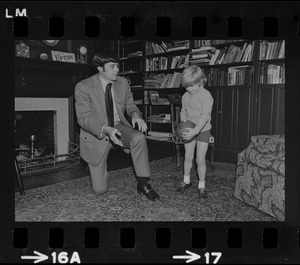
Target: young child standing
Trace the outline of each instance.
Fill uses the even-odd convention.
[[[204,84],[207,80],[204,73],[201,68],[195,65],[190,65],[182,73],[181,83],[186,89],[186,91],[182,98],[182,108],[180,113],[180,117],[182,122],[189,120],[196,124],[196,128],[187,128],[185,133],[182,134],[182,138],[189,143],[184,144],[185,149],[184,168],[184,172],[183,181],[177,191],[182,193],[192,186],[190,178],[190,174],[195,151],[195,147],[197,147],[197,154],[196,159],[198,175],[199,175],[198,192],[198,197],[201,199],[205,199],[209,198],[208,194],[205,188],[206,162],[205,158],[210,137],[211,121],[211,115],[213,103],[213,99],[209,91],[204,88]],[[196,136],[195,140],[187,141]]]

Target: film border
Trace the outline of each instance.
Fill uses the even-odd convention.
[[[5,174],[0,178],[1,184],[0,217],[1,225],[0,263],[21,262],[20,256],[24,254],[31,254],[36,250],[49,255],[54,251],[48,248],[48,229],[54,227],[60,227],[64,229],[65,235],[65,246],[60,251],[78,251],[82,262],[117,263],[129,262],[138,263],[168,263],[174,261],[170,258],[176,254],[183,254],[186,249],[202,254],[207,251],[221,251],[223,255],[220,263],[279,263],[294,263],[299,262],[299,231],[300,227],[299,202],[298,153],[297,146],[299,146],[298,133],[299,126],[295,120],[299,113],[298,101],[299,95],[299,53],[299,28],[300,2],[281,1],[283,2],[258,2],[254,4],[247,2],[178,2],[171,3],[155,2],[144,3],[140,2],[95,2],[51,3],[1,2],[1,33],[2,37],[1,48],[1,73],[9,73],[2,77],[5,87],[14,87],[14,59],[13,43],[16,38],[12,35],[13,20],[4,18],[5,9],[12,10],[26,8],[29,19],[29,30],[28,39],[48,39],[47,26],[48,18],[52,16],[63,16],[65,20],[65,33],[63,39],[80,39],[84,36],[83,21],[86,16],[100,16],[105,26],[102,33],[99,37],[104,39],[119,38],[119,22],[121,17],[132,16],[136,18],[136,39],[156,39],[155,26],[155,17],[166,16],[171,18],[172,38],[176,39],[192,38],[190,28],[190,17],[207,17],[207,36],[202,39],[209,38],[227,39],[226,18],[231,17],[243,17],[243,38],[256,39],[264,37],[261,23],[264,17],[278,17],[278,38],[286,39],[286,81],[286,119],[287,159],[286,175],[291,178],[286,178],[286,218],[285,222],[245,223],[227,222],[176,223],[169,222],[159,223],[153,222],[137,223],[133,222],[125,223],[18,223],[14,222],[14,214],[13,167],[11,158],[13,154],[9,146],[13,146],[12,132],[13,94],[13,89],[1,89],[1,96],[8,99],[6,104],[1,105],[1,109],[4,114],[3,127],[10,129],[3,131],[3,139],[7,139],[7,143],[4,147],[3,158],[0,163]],[[97,249],[86,249],[83,244],[84,240],[84,231],[85,227],[97,227],[103,232],[101,238],[106,244]],[[242,249],[227,249],[226,244],[226,230],[233,227],[242,228],[244,238]],[[136,247],[131,250],[119,248],[119,230],[124,227],[135,227]],[[278,232],[279,244],[276,249],[262,249],[261,244],[261,231],[265,228],[276,228]],[[190,230],[196,227],[205,228],[207,233],[207,245],[204,251],[191,248]],[[24,227],[28,229],[29,235],[29,244],[27,249],[15,249],[12,244],[12,230],[19,227]],[[171,229],[172,245],[167,249],[159,249],[155,247],[155,230],[162,227]]]

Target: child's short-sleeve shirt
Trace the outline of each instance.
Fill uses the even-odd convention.
[[[202,131],[206,131],[210,129],[211,129],[211,115],[213,103],[213,97],[212,97],[210,92],[203,87],[199,90],[199,92],[193,95],[192,95],[187,92],[183,95],[182,99],[181,120],[182,121],[190,120],[197,124],[200,120],[202,114],[207,114],[209,115],[209,119],[208,121],[202,130]]]

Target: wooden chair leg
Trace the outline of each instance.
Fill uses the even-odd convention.
[[[214,171],[214,155],[215,147],[214,143],[212,144],[210,144],[210,148],[211,146],[210,151],[210,161],[211,171]]]
[[[21,176],[19,169],[18,164],[16,159],[14,159],[15,169],[18,182],[19,186],[20,192],[21,195],[25,195],[24,187]]]

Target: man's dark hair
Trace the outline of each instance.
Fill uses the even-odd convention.
[[[120,59],[117,55],[110,51],[100,51],[96,53],[93,58],[92,66],[95,68],[100,67],[98,66],[103,67],[106,63],[111,62],[117,63],[121,60]]]

